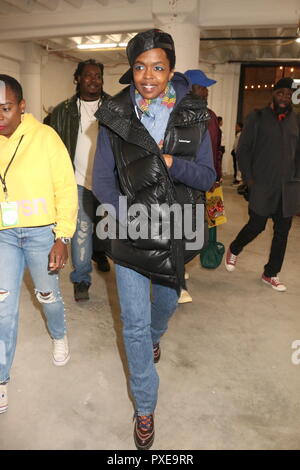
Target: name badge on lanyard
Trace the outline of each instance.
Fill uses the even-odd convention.
[[[19,224],[18,207],[18,206],[17,202],[3,202],[0,204],[1,212],[2,226],[5,227],[11,226],[15,226]]]
[[[8,193],[6,181],[6,176],[9,169],[15,157],[24,136],[23,134],[20,139],[13,155],[9,163],[8,164],[3,176],[0,173],[0,179],[5,197],[5,202],[1,202],[0,205],[1,217],[2,223],[2,227],[15,226],[19,224],[18,207],[17,202],[12,202],[8,200]]]

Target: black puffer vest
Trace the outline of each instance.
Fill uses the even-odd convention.
[[[169,207],[175,203],[191,205],[194,218],[197,204],[205,202],[203,193],[178,182],[174,182],[171,178],[159,148],[137,116],[131,98],[129,85],[118,94],[104,103],[95,114],[101,125],[106,126],[115,158],[121,194],[127,196],[128,208],[134,204],[143,204],[148,215],[149,228],[151,223],[151,233],[147,239],[120,239],[112,240],[111,249],[111,257],[116,263],[133,269],[151,278],[152,280],[171,285],[179,290],[184,286],[184,263],[193,258],[201,250],[191,251],[185,250],[185,243],[183,239],[175,239],[174,234],[175,228],[173,219],[170,225],[170,237],[162,236],[162,220],[164,220],[165,210],[161,205],[166,203]],[[178,104],[171,113],[165,134],[164,141],[163,153],[190,160],[194,160],[199,146],[207,128],[207,124],[210,117],[206,107],[206,102],[188,93]],[[139,217],[128,216],[128,224],[139,224]],[[159,217],[153,217],[151,209],[159,207]]]

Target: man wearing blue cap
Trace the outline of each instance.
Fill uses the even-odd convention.
[[[208,128],[211,139],[213,155],[214,162],[214,166],[217,174],[217,182],[220,182],[222,175],[222,153],[220,152],[221,140],[221,132],[216,114],[212,110],[208,108],[211,118],[209,122]],[[203,99],[207,102],[208,94],[208,90],[207,88],[216,83],[216,80],[211,79],[206,76],[204,72],[198,69],[194,69],[185,71],[185,76],[188,77],[192,84],[192,92]]]

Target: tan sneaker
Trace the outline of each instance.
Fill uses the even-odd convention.
[[[187,302],[192,302],[192,298],[188,292],[187,290],[182,289],[181,292],[180,296],[178,300],[178,303],[180,304],[189,303]]]
[[[53,339],[53,363],[57,366],[63,366],[69,361],[70,357],[70,356],[67,337],[65,334],[64,338],[60,339]]]
[[[8,407],[8,384],[6,383],[4,384],[0,384],[0,413],[3,413],[7,411]]]

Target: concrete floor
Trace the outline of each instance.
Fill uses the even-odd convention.
[[[292,363],[292,341],[300,339],[299,274],[300,218],[295,216],[281,277],[288,287],[288,292],[280,293],[261,283],[260,277],[268,253],[272,231],[270,222],[265,232],[246,248],[239,258],[236,271],[228,274],[223,264],[216,270],[206,270],[200,267],[198,259],[192,261],[188,267],[190,278],[188,286],[194,302],[179,307],[162,342],[162,357],[158,367],[161,382],[156,417],[156,437],[153,449],[300,449],[300,366]],[[64,368],[52,366],[50,341],[37,302],[33,299],[30,281],[27,276],[22,293],[18,344],[9,387],[9,411],[0,416],[0,449],[95,449],[110,450],[135,449],[132,437],[132,405],[128,396],[126,372],[113,270],[105,275],[94,271],[90,302],[78,304],[74,302],[72,288],[68,278],[70,266],[62,275],[62,287],[68,319],[71,360]],[[227,181],[224,186],[228,223],[218,229],[219,239],[226,247],[247,219],[246,202]]]

